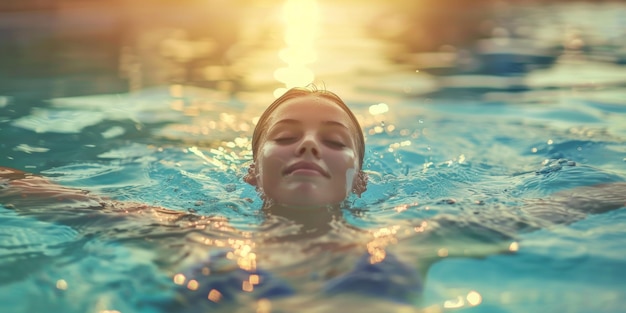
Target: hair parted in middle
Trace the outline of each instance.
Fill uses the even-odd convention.
[[[266,109],[260,117],[253,132],[252,143],[253,162],[255,161],[260,148],[262,140],[267,132],[268,122],[273,112],[283,103],[291,99],[307,96],[315,96],[327,99],[337,104],[348,116],[356,128],[357,138],[358,139],[356,143],[359,163],[359,169],[362,167],[364,158],[365,149],[364,136],[359,122],[354,114],[341,98],[333,92],[323,89],[319,89],[314,85],[310,85],[307,87],[295,87],[290,89],[278,98],[271,104]]]

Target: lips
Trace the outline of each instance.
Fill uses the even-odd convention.
[[[295,172],[306,174],[308,172],[313,174],[316,172],[322,175],[322,176],[329,177],[329,174],[320,166],[312,162],[302,161],[293,164],[286,168],[283,175],[289,175]]]

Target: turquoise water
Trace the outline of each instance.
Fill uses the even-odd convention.
[[[372,20],[392,28],[377,5],[318,4],[320,35],[315,38],[315,60],[302,63],[313,75],[316,83],[340,94],[363,123],[367,147],[364,168],[371,174],[367,192],[342,212],[347,223],[333,223],[323,235],[307,236],[290,221],[265,219],[254,189],[241,180],[251,157],[249,142],[254,119],[273,98],[272,91],[289,83],[273,72],[290,64],[279,57],[287,27],[274,19],[282,4],[259,3],[239,12],[239,39],[230,48],[228,65],[201,56],[208,40],[186,33],[169,25],[136,24],[138,36],[118,48],[120,66],[105,70],[91,64],[101,60],[87,45],[60,51],[60,55],[79,55],[79,60],[56,59],[65,70],[47,72],[38,53],[17,59],[43,68],[33,74],[5,75],[0,102],[0,165],[40,174],[61,185],[86,190],[106,197],[194,213],[169,224],[155,222],[148,213],[91,215],[75,205],[53,203],[44,199],[21,211],[0,205],[0,312],[202,312],[213,310],[244,312],[342,312],[348,310],[388,312],[622,312],[626,304],[626,212],[623,208],[561,224],[533,219],[523,208],[534,200],[577,187],[626,181],[626,70],[623,66],[626,7],[618,3],[496,8],[492,20],[511,32],[509,41],[492,41],[493,50],[471,50],[478,65],[431,68],[418,61],[434,57],[364,31]],[[373,297],[349,292],[356,284],[332,293],[324,292],[330,280],[350,271],[369,247],[380,248],[420,274],[423,292],[400,301],[394,296]],[[233,302],[216,306],[179,275],[209,259],[212,273],[236,273],[251,251],[257,256],[256,267],[293,292],[292,296],[264,299],[242,290]],[[527,41],[518,45],[512,30],[521,30],[537,47],[529,52]],[[381,291],[399,283],[383,279]],[[178,13],[166,10],[160,14],[174,20]],[[356,14],[354,20],[343,19],[347,11]],[[102,12],[100,26],[111,20]],[[216,35],[212,44],[226,44]]]

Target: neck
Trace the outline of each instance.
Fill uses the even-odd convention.
[[[277,204],[269,204],[265,203],[262,210],[269,216],[285,219],[299,225],[301,229],[293,236],[300,237],[321,236],[329,232],[333,228],[332,223],[336,221],[342,221],[341,209],[339,205],[316,207],[312,207],[302,208]]]

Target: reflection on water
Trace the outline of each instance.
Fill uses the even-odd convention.
[[[79,304],[105,312],[134,312],[134,298],[178,287],[189,295],[201,295],[200,303],[225,303],[232,294],[203,281],[202,276],[231,279],[226,273],[238,273],[230,287],[243,292],[246,307],[264,313],[276,308],[359,308],[364,302],[371,311],[417,311],[416,307],[320,293],[321,283],[350,271],[361,254],[349,244],[360,243],[368,265],[385,265],[395,255],[405,256],[404,262],[430,275],[423,300],[424,312],[437,312],[478,306],[487,310],[513,303],[540,303],[544,300],[557,307],[556,294],[572,300],[587,291],[613,306],[619,305],[614,269],[623,268],[621,240],[623,223],[604,216],[603,225],[549,230],[532,240],[512,238],[515,228],[537,229],[544,224],[527,220],[523,212],[507,212],[513,216],[483,223],[480,217],[495,216],[527,199],[578,185],[623,180],[624,97],[624,6],[616,2],[557,4],[550,0],[529,4],[500,1],[415,1],[215,0],[213,1],[62,1],[37,11],[14,7],[0,13],[0,142],[2,165],[24,168],[53,177],[59,182],[192,213],[164,226],[128,224],[126,233],[90,217],[72,221],[88,235],[75,234],[55,224],[38,225],[3,209],[4,237],[13,249],[4,265],[14,270],[1,276],[10,288],[38,295],[54,290],[54,305],[76,307],[64,300],[98,295]],[[364,128],[369,146],[366,168],[371,171],[370,191],[353,203],[359,208],[346,213],[347,224],[332,224],[332,234],[316,241],[305,238],[316,231],[278,220],[260,226],[256,193],[241,182],[243,165],[251,159],[249,135],[262,108],[287,88],[313,83],[339,93],[350,103]],[[289,278],[299,294],[296,301],[245,298],[266,289],[266,271]],[[579,290],[565,288],[562,277],[548,278],[568,266],[566,284],[582,282]],[[266,237],[303,239],[259,247]],[[432,221],[424,218],[464,213],[467,218]],[[200,265],[195,276],[181,270],[182,265]],[[410,272],[388,271],[401,283]],[[538,213],[558,218],[561,211],[552,208]],[[162,253],[140,250],[147,241]],[[41,218],[72,218],[72,214],[52,217],[44,211]],[[555,286],[566,291],[540,296]],[[207,261],[207,252],[225,253]],[[134,248],[110,247],[119,241]],[[163,268],[173,271],[162,282]],[[574,270],[590,262],[589,271]],[[153,298],[174,299],[171,293]],[[159,223],[171,217],[161,213]],[[13,303],[23,308],[25,300]]]
[[[284,3],[283,12],[284,27],[285,29],[284,40],[287,46],[279,52],[280,59],[285,62],[287,66],[276,69],[274,73],[274,78],[285,85],[285,86],[274,91],[274,96],[278,97],[292,87],[297,87],[306,86],[314,82],[315,77],[313,72],[307,65],[316,61],[317,57],[317,53],[315,47],[315,40],[318,34],[319,22],[319,8],[316,0],[289,0]]]
[[[432,75],[482,75],[474,78],[434,80],[436,86],[459,88],[481,82],[480,88],[519,90],[527,87],[523,80],[496,78],[483,76],[519,76],[566,61],[593,61],[614,64],[626,63],[624,9],[618,2],[582,2],[566,6],[558,1],[537,1],[529,4],[512,1],[395,1],[358,3],[353,1],[323,2],[312,0],[266,1],[231,1],[217,0],[172,2],[166,1],[93,1],[79,2],[65,0],[42,7],[31,1],[0,7],[0,38],[1,94],[32,99],[141,90],[148,87],[178,84],[207,87],[229,93],[273,89],[278,95],[286,88],[315,82],[345,89],[359,85],[367,89],[399,92],[410,95],[421,94],[432,89]],[[373,86],[370,78],[391,73]],[[602,24],[594,23],[593,13],[602,15]]]

